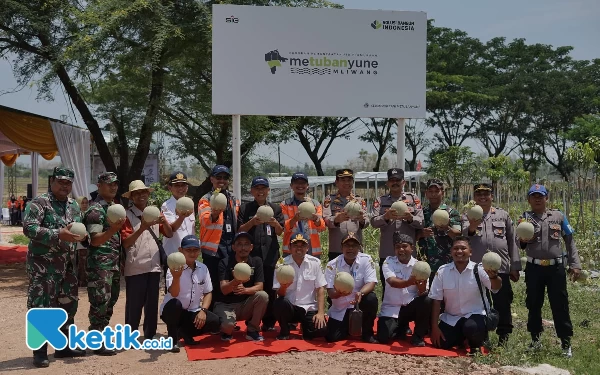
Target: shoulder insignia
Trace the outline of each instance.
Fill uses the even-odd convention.
[[[331,200],[331,196],[328,195],[325,199],[323,205],[326,208],[328,208],[330,204]]]
[[[367,207],[367,202],[365,200],[361,200],[361,207],[364,209],[368,208]]]
[[[379,208],[380,207],[380,203],[379,200],[375,200],[373,204],[374,209],[375,208]]]
[[[332,270],[333,270],[333,267],[331,265],[327,265],[327,269]]]

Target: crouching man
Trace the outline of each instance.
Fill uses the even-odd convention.
[[[274,314],[281,328],[280,333],[277,337],[278,340],[288,340],[290,332],[289,323],[300,322],[303,338],[309,340],[315,337],[325,335],[326,322],[325,317],[325,288],[327,284],[320,263],[320,259],[307,254],[309,247],[309,241],[303,234],[299,233],[290,239],[290,254],[284,259],[283,264],[292,266],[295,272],[293,282],[286,284],[280,284],[275,275],[272,287],[277,290],[278,297],[274,303]]]
[[[377,315],[378,301],[374,289],[377,282],[375,265],[370,256],[360,252],[362,246],[354,233],[350,232],[342,240],[342,254],[328,263],[325,273],[325,278],[327,282],[328,294],[332,301],[329,313],[326,338],[327,342],[335,342],[345,339],[349,333],[349,318],[356,305],[363,311],[362,333],[362,341],[369,343],[376,343],[373,330],[374,321]],[[337,272],[346,272],[354,277],[354,290],[349,293],[342,293],[333,286]]]
[[[393,236],[395,256],[387,257],[382,267],[383,274],[387,285],[385,291],[381,308],[380,316],[378,321],[377,338],[380,343],[387,344],[393,338],[398,327],[407,327],[410,321],[415,321],[415,328],[411,341],[412,345],[421,347],[426,346],[423,339],[429,330],[431,307],[431,301],[427,295],[427,280],[418,281],[412,274],[413,267],[418,261],[412,256],[414,249],[414,243],[412,237],[396,231]],[[403,339],[405,331],[401,331],[399,339]]]
[[[482,266],[470,261],[471,249],[468,237],[459,236],[454,239],[451,251],[453,262],[440,267],[433,280],[429,296],[433,301],[431,321],[431,337],[433,345],[446,349],[461,345],[466,339],[470,348],[470,355],[478,352],[487,336],[487,330],[485,320],[486,310],[475,277],[477,271],[482,287],[489,289],[496,294],[503,284],[496,271],[484,270]],[[440,315],[440,305],[443,300],[446,307],[444,313]],[[489,301],[485,302],[489,310]]]
[[[166,276],[166,286],[168,291],[160,308],[161,318],[167,326],[168,336],[173,339],[173,347],[172,352],[178,353],[180,349],[177,345],[180,337],[184,339],[185,345],[193,345],[197,343],[193,338],[208,332],[218,331],[220,323],[218,316],[208,310],[212,300],[212,285],[209,272],[206,266],[197,260],[201,250],[198,238],[193,235],[187,235],[182,240],[178,251],[185,255],[186,265],[178,269],[168,269]]]
[[[215,304],[214,311],[221,320],[221,340],[226,341],[231,341],[236,321],[244,320],[247,324],[246,340],[263,341],[263,336],[259,333],[261,320],[265,314],[268,302],[268,295],[263,289],[264,278],[262,260],[258,257],[253,257],[249,255],[253,249],[252,238],[247,232],[238,232],[234,238],[232,246],[234,255],[221,260],[219,264],[219,278],[221,291],[223,295]],[[232,274],[236,263],[248,263],[252,271],[249,279],[244,281],[236,280]]]

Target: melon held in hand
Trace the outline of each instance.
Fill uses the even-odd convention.
[[[219,189],[216,189],[210,198],[210,205],[211,209],[219,211],[223,211],[226,209],[227,205],[227,198],[222,192],[221,194]]]
[[[70,232],[77,236],[77,241],[80,241],[84,239],[87,234],[86,228],[85,225],[79,222],[73,222],[70,229],[69,230]]]
[[[142,215],[143,219],[146,223],[150,223],[154,222],[160,218],[160,210],[158,207],[154,206],[147,206],[143,211]]]
[[[179,213],[189,213],[191,214],[194,210],[194,204],[193,200],[188,197],[182,197],[177,200],[176,205],[176,211]]]
[[[334,288],[339,292],[344,294],[348,294],[352,292],[354,288],[355,284],[354,278],[349,273],[345,272],[338,272],[335,277],[334,282]]]
[[[179,268],[184,266],[186,263],[185,255],[180,252],[176,252],[171,254],[167,257],[167,263],[169,268],[175,270],[179,269]]]
[[[430,266],[427,262],[421,261],[417,261],[413,267],[412,271],[412,275],[415,276],[416,281],[421,281],[429,279],[429,278],[431,274],[431,270]]]
[[[488,252],[483,256],[482,260],[483,268],[486,270],[497,271],[501,268],[502,262],[501,258],[497,253],[493,252]]]
[[[107,212],[107,218],[109,223],[112,224],[117,222],[122,219],[126,218],[126,213],[125,209],[122,205],[118,204],[113,204],[108,207]]]
[[[391,205],[390,209],[394,210],[398,216],[402,216],[408,211],[408,207],[405,202],[401,201],[396,201]]]
[[[362,218],[362,208],[360,204],[355,200],[350,200],[346,205],[344,209],[344,210],[348,215],[351,219],[355,219]]]
[[[432,218],[433,224],[438,227],[444,227],[448,225],[449,223],[449,214],[446,210],[438,209],[433,213]]]
[[[262,223],[265,223],[270,221],[273,216],[274,218],[274,212],[272,208],[268,205],[263,205],[258,208],[256,215]]]
[[[468,219],[473,220],[481,220],[483,216],[483,209],[480,205],[476,205],[468,209],[466,214]]]
[[[533,238],[535,233],[535,229],[532,223],[525,221],[520,223],[519,223],[516,229],[516,233],[518,237],[519,238],[524,241],[528,241],[532,239]]]
[[[277,267],[275,272],[276,278],[279,283],[283,285],[287,284],[291,284],[294,280],[295,275],[295,271],[293,267],[290,265],[285,265],[285,264],[278,267]]]
[[[312,218],[312,215],[316,214],[316,209],[313,203],[308,201],[304,201],[306,202],[302,202],[298,207],[298,209],[299,215],[301,220],[308,220]]]
[[[244,282],[248,281],[250,279],[252,272],[251,267],[246,263],[240,262],[235,265],[233,271],[233,275],[236,280]]]

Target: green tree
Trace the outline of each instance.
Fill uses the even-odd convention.
[[[362,123],[367,127],[367,132],[359,137],[360,140],[371,143],[376,151],[376,159],[375,164],[372,168],[373,171],[379,171],[381,168],[381,163],[385,153],[393,149],[394,131],[397,127],[395,119],[388,118],[386,119],[380,119],[370,118],[368,121],[361,119]]]
[[[595,143],[594,144],[577,142],[574,146],[568,148],[565,153],[565,160],[568,165],[574,172],[577,179],[577,185],[579,196],[579,205],[578,228],[581,227],[583,233],[585,230],[585,223],[583,215],[584,209],[584,185],[593,172],[594,169],[598,167],[595,158],[599,152],[598,149],[594,149],[593,146],[599,145]]]
[[[459,188],[464,184],[472,181],[473,176],[479,176],[479,165],[474,153],[468,147],[452,146],[445,150],[432,155],[427,172],[429,176],[441,179],[452,189],[453,193],[452,201],[456,203],[459,201]]]

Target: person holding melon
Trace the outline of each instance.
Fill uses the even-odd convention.
[[[264,337],[260,333],[260,324],[266,310],[269,298],[267,293],[263,290],[264,276],[261,258],[250,255],[253,249],[252,236],[246,232],[237,232],[232,245],[234,255],[221,260],[219,264],[219,280],[222,296],[215,302],[214,309],[215,314],[221,319],[221,340],[228,342],[233,339],[232,334],[235,329],[236,321],[245,320],[247,325],[246,339],[252,341],[263,341]]]
[[[361,252],[362,246],[355,234],[350,232],[342,240],[342,255],[327,263],[325,274],[328,296],[332,299],[332,304],[328,311],[329,317],[327,324],[326,341],[333,342],[343,340],[349,335],[350,315],[357,309],[362,310],[362,325],[361,336],[363,341],[369,343],[376,343],[373,328],[377,314],[378,300],[374,290],[377,283],[375,264],[370,256]]]
[[[388,257],[383,265],[383,271],[387,288],[384,296],[378,321],[377,338],[380,343],[387,344],[397,332],[399,340],[405,337],[405,330],[398,331],[398,328],[407,327],[410,321],[415,321],[415,329],[411,341],[412,345],[420,347],[425,346],[423,339],[429,330],[432,301],[429,299],[427,287],[431,269],[428,263],[416,259],[412,256],[414,249],[414,241],[410,236],[396,232],[394,236],[394,248],[396,255]]]
[[[328,230],[329,235],[328,260],[330,261],[342,254],[341,247],[341,240],[347,233],[353,232],[362,243],[362,230],[368,226],[369,222],[366,210],[366,201],[361,197],[352,193],[354,185],[354,172],[349,168],[337,170],[335,183],[338,190],[337,193],[328,195],[325,199],[323,205],[323,218]]]
[[[463,234],[469,237],[472,250],[471,260],[476,263],[481,262],[484,255],[488,252],[493,252],[499,255],[502,260],[502,265],[499,271],[499,276],[503,279],[502,288],[496,293],[492,294],[493,307],[499,312],[499,322],[496,332],[499,338],[499,345],[506,345],[509,337],[513,330],[511,306],[513,299],[513,291],[510,281],[515,282],[519,281],[521,266],[520,257],[514,234],[513,223],[508,212],[500,208],[491,206],[494,198],[492,185],[487,183],[479,183],[474,185],[474,198],[476,205],[469,208],[462,218]]]
[[[273,288],[277,291],[277,298],[274,303],[274,312],[280,327],[280,332],[276,339],[281,340],[288,340],[290,333],[290,323],[300,322],[303,339],[308,340],[325,335],[326,322],[325,315],[325,288],[327,284],[321,266],[320,259],[307,254],[309,247],[309,241],[303,234],[299,233],[290,240],[291,254],[284,258],[280,263],[274,274]]]
[[[568,358],[572,357],[571,338],[573,334],[573,326],[570,318],[565,263],[569,266],[568,272],[573,280],[577,280],[581,271],[581,262],[573,236],[574,231],[567,218],[561,211],[547,208],[548,200],[548,191],[544,185],[534,184],[528,191],[528,201],[532,210],[524,212],[519,219],[519,224],[516,229],[517,237],[521,249],[525,249],[527,260],[525,269],[526,303],[529,312],[528,317],[527,328],[531,335],[532,341],[530,345],[530,349],[537,349],[541,347],[540,337],[543,330],[542,319],[542,308],[544,301],[546,287],[554,322],[556,333],[560,339],[563,353]],[[561,247],[561,237],[568,253],[565,258]]]
[[[238,230],[241,232],[247,232],[252,236],[254,245],[251,255],[261,258],[263,262],[263,274],[266,275],[263,289],[269,296],[269,303],[262,321],[262,332],[274,331],[276,320],[274,315],[273,304],[276,298],[276,294],[273,288],[273,279],[269,276],[274,273],[276,264],[280,257],[278,237],[283,233],[284,220],[280,205],[274,204],[266,201],[270,191],[268,179],[262,176],[258,176],[252,179],[250,191],[255,200],[241,205],[238,217]]]
[[[180,337],[184,339],[185,345],[194,345],[198,343],[193,337],[219,330],[220,321],[217,315],[208,310],[212,299],[212,284],[207,267],[197,260],[201,250],[198,238],[192,234],[183,238],[179,250],[179,258],[175,252],[169,255],[169,268],[167,272],[166,282],[168,291],[160,307],[160,316],[167,326],[168,336],[173,339],[173,347],[172,352],[179,352],[178,342]]]

